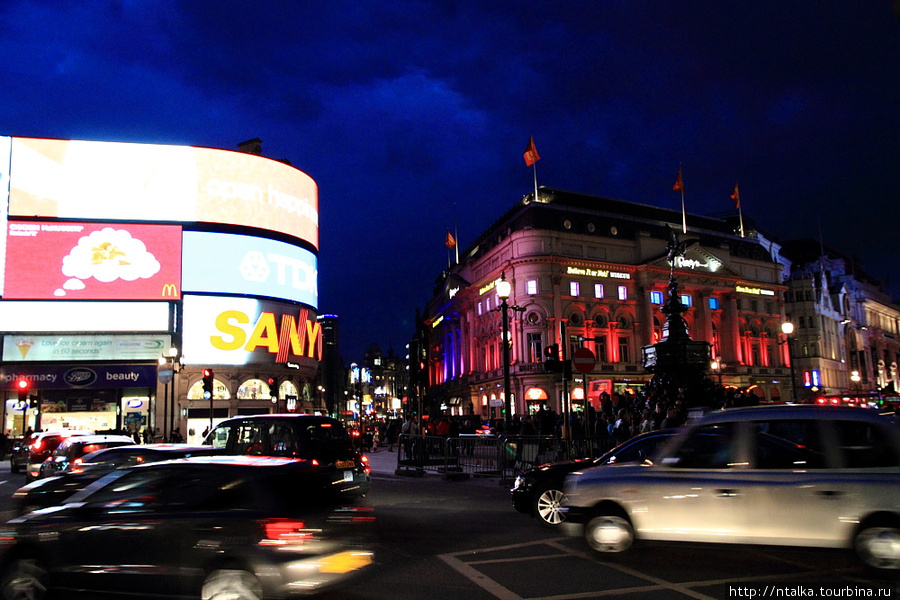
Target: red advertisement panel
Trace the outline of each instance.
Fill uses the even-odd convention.
[[[9,222],[8,227],[4,299],[140,300],[171,300],[181,298],[181,227],[168,225],[38,222]]]

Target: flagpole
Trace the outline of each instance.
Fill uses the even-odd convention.
[[[682,189],[681,194],[682,211],[683,221],[683,232],[685,235],[687,231],[686,228],[686,214],[685,207],[684,192]]]
[[[531,166],[533,166],[534,178],[534,201],[537,202],[538,200],[538,187],[536,171],[536,163]]]
[[[454,234],[455,242],[454,246],[455,254],[455,264],[459,264],[459,242],[458,227],[457,204],[454,200]]]
[[[739,212],[740,230],[740,234],[742,238],[745,237],[744,227],[742,217],[742,210],[740,206],[738,208]]]

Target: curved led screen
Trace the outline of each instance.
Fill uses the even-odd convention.
[[[185,295],[183,299],[183,318],[184,326],[182,343],[183,363],[191,365],[249,365],[296,364],[313,368],[322,355],[322,330],[314,311],[294,305],[246,298]]]
[[[280,232],[305,241],[318,248],[318,193],[315,181],[300,170],[281,162],[241,152],[184,146],[25,138],[13,137],[11,147],[9,209],[12,216],[110,220],[205,222],[249,226]]]
[[[174,300],[180,298],[181,266],[181,226],[171,225],[84,223],[69,222],[9,222],[8,227],[4,299],[131,300]]]
[[[209,232],[184,231],[183,237],[182,289],[186,292],[255,295],[283,299],[307,304],[314,308],[318,306],[317,271],[317,258],[312,252],[283,242],[250,236]]]

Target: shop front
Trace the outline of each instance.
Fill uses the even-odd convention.
[[[59,430],[102,431],[117,430],[131,432],[143,432],[145,428],[155,426],[152,420],[156,386],[156,365],[98,365],[82,366],[60,365],[32,365],[0,366],[0,381],[7,391],[3,414],[4,431],[13,437],[19,437],[28,430]],[[21,402],[15,387],[18,381],[28,381],[26,402]]]

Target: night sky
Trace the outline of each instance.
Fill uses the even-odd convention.
[[[463,249],[533,188],[533,173],[521,156],[531,135],[542,158],[536,163],[538,184],[679,210],[681,197],[671,189],[682,164],[687,212],[701,215],[735,211],[730,195],[737,181],[744,215],[777,240],[822,236],[827,244],[859,257],[872,277],[891,281],[891,290],[900,297],[900,268],[897,264],[900,217],[900,22],[890,0],[725,0],[457,1],[5,0],[0,4],[0,135],[178,144],[233,149],[243,140],[262,138],[264,156],[287,160],[318,181],[320,205],[319,312],[340,315],[344,360],[358,360],[372,341],[403,356],[416,313],[429,300],[435,279],[448,264],[445,233],[457,227]]]

